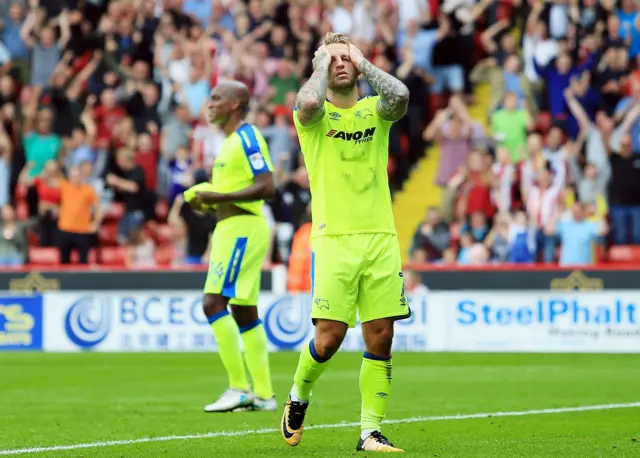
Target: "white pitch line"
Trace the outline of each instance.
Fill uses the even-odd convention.
[[[140,438],[136,439],[107,441],[63,445],[5,450],[0,450],[0,455],[7,455],[30,454],[57,451],[63,451],[92,448],[97,448],[145,443],[226,437],[233,437],[260,434],[280,433],[278,428],[263,428],[250,430],[228,431],[187,435],[178,435]],[[628,403],[608,404],[572,407],[555,408],[531,410],[451,415],[416,417],[401,419],[386,420],[384,424],[400,424],[426,422],[454,420],[476,419],[494,417],[509,417],[594,411],[630,408],[640,407],[640,401]],[[305,428],[305,430],[318,429],[333,429],[357,427],[360,422],[345,422],[341,423],[313,425]]]

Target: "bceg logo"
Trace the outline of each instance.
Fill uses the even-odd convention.
[[[111,326],[111,320],[109,314],[109,310],[107,299],[98,299],[92,296],[86,296],[81,298],[70,306],[65,318],[65,330],[67,335],[72,342],[79,347],[85,349],[90,349],[101,343],[108,336]]]
[[[277,347],[284,350],[290,350],[295,348],[307,340],[311,329],[310,309],[311,299],[309,295],[297,295],[295,296],[287,296],[273,303],[266,311],[263,322],[269,340]]]

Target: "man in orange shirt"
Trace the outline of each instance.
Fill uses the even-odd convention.
[[[102,213],[99,199],[92,186],[82,181],[80,170],[78,166],[69,168],[68,180],[63,180],[60,185],[61,200],[58,224],[59,230],[59,249],[62,264],[70,264],[71,249],[77,249],[79,254],[79,260],[81,264],[88,264],[88,255],[91,247],[92,237],[97,230],[102,219]]]
[[[311,238],[312,223],[311,222],[311,208],[309,204],[307,208],[306,222],[301,225],[295,233],[293,237],[290,256],[289,259],[288,278],[287,286],[290,293],[305,293],[311,291],[311,271],[312,261]]]

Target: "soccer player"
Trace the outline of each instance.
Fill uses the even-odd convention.
[[[312,238],[312,318],[315,325],[315,338],[302,350],[290,395],[283,414],[281,430],[287,444],[295,446],[300,443],[311,390],[342,343],[348,328],[356,325],[356,308],[361,321],[366,348],[360,372],[361,410],[361,434],[356,450],[377,452],[403,452],[381,434],[381,423],[385,415],[391,380],[391,352],[394,321],[409,317],[411,313],[404,293],[400,252],[393,216],[387,173],[389,133],[391,125],[405,114],[410,92],[402,82],[371,64],[345,35],[330,32],[313,58],[314,72],[298,93],[294,119],[310,180],[313,219]],[[365,77],[379,95],[359,100],[356,85],[359,76]]]
[[[250,98],[248,88],[239,81],[220,82],[212,91],[208,105],[210,122],[219,125],[227,136],[213,167],[212,181],[197,185],[184,192],[185,199],[196,211],[216,211],[218,223],[212,236],[209,269],[204,290],[203,304],[204,312],[213,330],[221,359],[229,378],[229,388],[213,403],[204,407],[206,412],[222,412],[248,410],[278,410],[272,387],[269,366],[266,334],[257,312],[257,304],[260,290],[261,270],[270,242],[270,230],[262,210],[265,199],[274,196],[275,189],[271,162],[266,141],[257,129],[244,121]],[[253,392],[251,391],[245,367],[245,362],[253,383]],[[240,346],[240,338],[244,347],[244,359]]]

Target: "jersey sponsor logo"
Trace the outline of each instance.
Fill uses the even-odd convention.
[[[372,141],[376,128],[372,127],[364,130],[365,131],[345,132],[340,130],[332,129],[328,132],[327,132],[326,136],[336,139],[340,139],[348,141],[353,141],[357,144],[366,143]]]
[[[249,156],[249,160],[254,170],[260,170],[264,168],[265,166],[265,162],[263,157],[261,153],[257,152],[250,155]]]
[[[338,113],[337,112],[333,112],[329,113],[330,120],[336,121],[340,119],[341,117],[342,116]]]
[[[356,117],[359,117],[363,119],[367,119],[369,117],[373,117],[373,115],[372,111],[368,108],[365,109],[356,111],[355,114]]]

